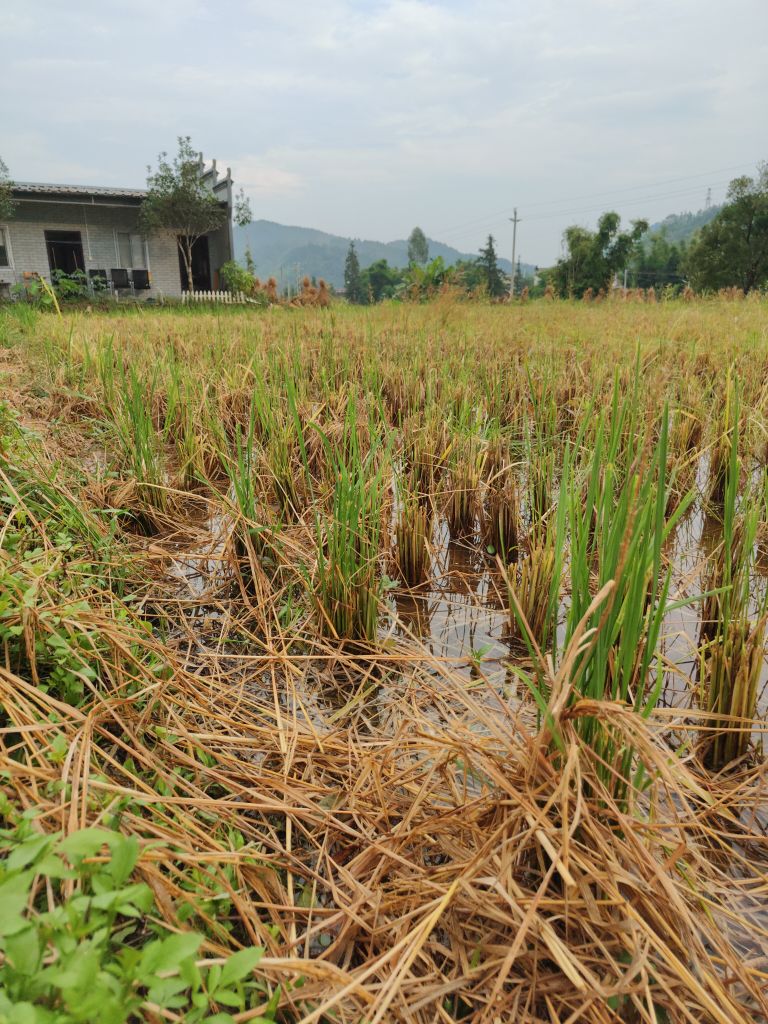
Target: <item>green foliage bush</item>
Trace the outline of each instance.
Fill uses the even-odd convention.
[[[55,308],[54,297],[62,303],[95,302],[103,304],[110,298],[106,285],[98,279],[90,280],[84,271],[77,270],[70,274],[60,271],[54,271],[51,276],[52,291],[39,277],[12,285],[11,292],[15,298],[43,309],[51,309]]]
[[[131,617],[126,600],[127,556],[119,551],[113,524],[87,508],[46,475],[35,460],[35,437],[18,427],[7,406],[0,405],[0,510],[4,523],[0,557],[0,649],[10,670],[71,705],[81,702],[89,685],[98,681],[107,654],[113,660],[111,640],[102,634],[95,611],[108,599],[111,626],[119,628]],[[149,648],[145,650],[129,643],[126,649],[138,661],[153,657]]]
[[[52,282],[57,295],[60,299],[67,301],[90,298],[91,293],[87,276],[84,271],[76,270],[70,274],[60,271],[54,271],[52,275]]]
[[[430,262],[423,265],[414,264],[410,266],[405,276],[408,295],[412,298],[422,300],[427,300],[434,297],[443,285],[458,278],[454,273],[452,268],[447,267],[442,257],[438,256]]]
[[[267,1008],[252,1021],[273,1021],[279,990],[271,998],[265,985],[252,977],[264,950],[260,947],[245,948],[225,959],[199,960],[204,937],[196,932],[173,933],[159,923],[152,890],[143,882],[130,882],[141,852],[137,838],[98,828],[85,828],[64,838],[39,832],[29,814],[15,818],[6,798],[0,793],[0,817],[13,823],[0,832],[0,1024],[115,1024],[144,1018],[144,1012],[182,1011],[187,1024],[229,1024],[233,1019],[226,1009],[242,1012],[265,1004]]]
[[[32,280],[18,283],[11,286],[11,293],[14,298],[18,300],[22,300],[43,309],[54,309],[54,300],[51,294],[39,279]]]
[[[220,270],[220,276],[226,288],[232,292],[241,292],[247,295],[251,295],[255,293],[256,289],[256,280],[254,276],[250,271],[243,267],[235,260],[229,260],[223,264]]]

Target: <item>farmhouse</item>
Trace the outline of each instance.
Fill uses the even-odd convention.
[[[51,280],[62,274],[83,273],[93,291],[107,292],[117,297],[134,296],[139,299],[179,296],[190,287],[174,231],[159,231],[146,238],[138,229],[139,208],[147,192],[140,189],[36,183],[13,183],[15,207],[12,218],[0,225],[0,297],[9,294],[13,285],[25,285],[39,276]],[[219,200],[227,215],[221,226],[196,242],[193,250],[192,285],[195,291],[219,288],[218,269],[232,257],[232,182],[230,169],[220,178],[214,161],[207,168],[200,154],[200,179]]]

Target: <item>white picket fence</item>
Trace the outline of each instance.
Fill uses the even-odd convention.
[[[182,304],[198,303],[244,304],[247,300],[243,292],[215,291],[212,290],[208,291],[193,291],[195,292],[186,291],[182,293]]]

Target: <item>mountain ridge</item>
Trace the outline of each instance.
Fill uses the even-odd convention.
[[[688,211],[681,213],[668,215],[662,220],[650,226],[646,237],[663,232],[669,242],[689,241],[698,230],[713,219],[722,208],[722,205],[714,205],[694,212]]]
[[[283,224],[261,218],[245,226],[234,226],[235,256],[241,263],[245,261],[246,250],[250,250],[255,266],[255,274],[263,279],[275,276],[279,287],[293,286],[304,276],[323,278],[335,288],[342,288],[344,281],[344,265],[350,242],[354,241],[361,267],[366,267],[380,259],[386,259],[390,266],[405,268],[408,264],[408,241],[403,239],[386,242],[346,237],[315,229]],[[428,239],[430,260],[440,256],[451,266],[459,260],[473,260],[479,253],[466,253],[433,239]],[[499,256],[499,266],[507,275],[511,270],[511,261]],[[521,263],[523,273],[530,274],[535,268]]]

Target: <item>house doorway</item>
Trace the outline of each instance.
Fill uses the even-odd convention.
[[[77,271],[84,271],[84,260],[81,233],[77,231],[46,231],[44,233],[46,243],[49,265],[52,274],[56,272],[69,275]]]
[[[211,289],[211,276],[208,237],[204,236],[195,241],[192,247],[192,274],[194,291],[207,291]],[[179,259],[180,275],[183,291],[189,291],[188,277],[183,257],[179,248]]]

